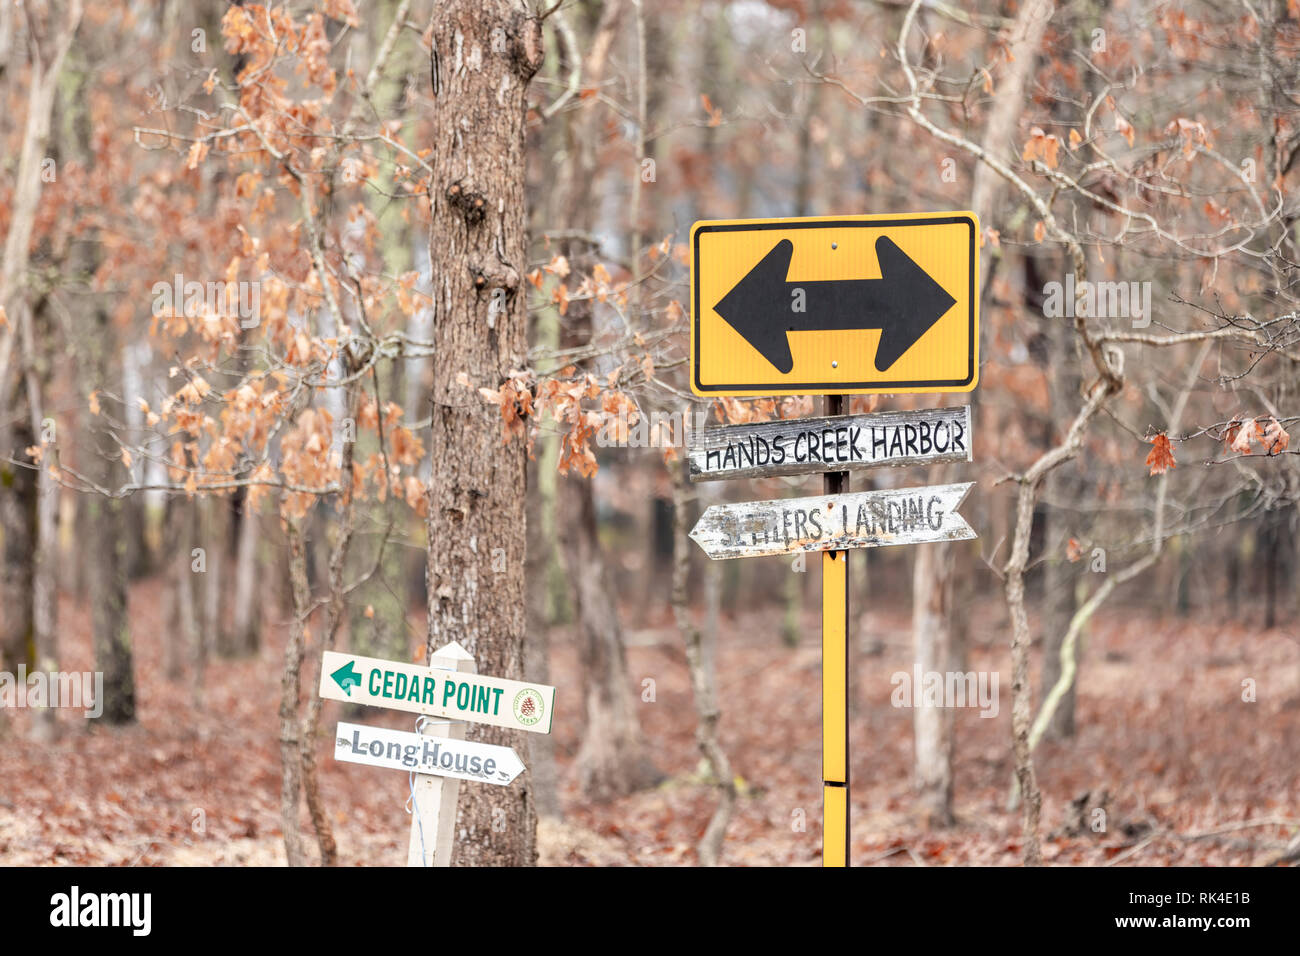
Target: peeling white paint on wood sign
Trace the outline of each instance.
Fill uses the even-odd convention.
[[[924,543],[977,538],[976,533],[956,510],[975,483],[961,483],[710,506],[689,534],[712,559],[721,559]]]

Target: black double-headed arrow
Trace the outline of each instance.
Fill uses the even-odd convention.
[[[784,375],[794,368],[787,333],[798,331],[881,329],[881,335],[875,358],[876,371],[885,372],[953,306],[957,301],[890,239],[880,235],[875,246],[881,275],[879,279],[835,280],[796,282],[787,278],[794,247],[791,239],[782,239],[714,307],[724,320]]]

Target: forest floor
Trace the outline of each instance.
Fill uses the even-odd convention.
[[[1045,741],[1036,753],[1047,861],[1056,865],[1261,864],[1275,856],[1300,827],[1300,635],[1228,622],[1150,617],[1114,606],[1094,621],[1081,666],[1076,737],[1066,742]],[[118,730],[72,712],[60,712],[58,740],[42,744],[27,739],[29,712],[9,711],[0,746],[0,865],[281,865],[277,720],[283,628],[275,628],[256,659],[209,662],[201,707],[191,681],[168,682],[162,672],[162,587],[148,580],[132,591],[139,724]],[[979,610],[967,667],[999,674],[997,716],[981,717],[977,707],[956,710],[955,827],[931,832],[916,813],[911,786],[912,710],[891,706],[895,672],[910,672],[910,617],[906,609],[865,613],[856,620],[851,707],[852,855],[855,865],[1014,864],[1020,862],[1019,815],[1006,809],[1010,776],[1011,679],[1004,614],[991,602]],[[735,865],[817,865],[820,854],[820,655],[817,620],[810,615],[800,647],[782,645],[765,610],[722,621],[717,660],[722,739],[743,791],[727,834],[723,861]],[[581,731],[579,667],[562,631],[552,636],[551,682],[558,687],[555,738],[564,820],[543,823],[538,834],[543,865],[691,865],[716,799],[701,778],[688,676],[681,640],[666,614],[628,630],[630,672],[637,689],[652,678],[655,700],[639,702],[642,725],[665,784],[601,806],[583,801],[571,766]],[[334,761],[330,728],[340,718],[406,728],[405,716],[382,710],[350,717],[326,703],[319,766],[344,865],[404,864],[409,827],[405,774]],[[88,609],[65,599],[60,614],[64,670],[91,668]],[[1243,701],[1243,681],[1254,681],[1255,701]]]

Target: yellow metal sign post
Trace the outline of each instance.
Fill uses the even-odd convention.
[[[700,396],[826,395],[825,418],[741,430],[735,426],[697,438],[692,454],[691,480],[805,472],[813,459],[823,466],[825,500],[801,499],[710,507],[690,535],[714,558],[822,550],[822,659],[823,866],[846,867],[850,859],[848,548],[972,538],[975,532],[958,516],[944,517],[965,497],[969,484],[923,488],[928,504],[903,507],[897,529],[879,492],[848,495],[848,471],[829,469],[868,466],[881,460],[854,443],[865,427],[883,450],[885,432],[845,414],[845,394],[972,391],[978,380],[978,219],[971,211],[806,219],[698,221],[691,230],[691,389]],[[898,453],[936,454],[932,409],[900,423],[906,437]],[[873,498],[859,504],[850,530],[848,499]],[[876,514],[890,522],[887,534],[875,525]],[[945,455],[954,426],[944,423]],[[957,425],[964,439],[970,427],[967,417]],[[923,528],[913,517],[923,510],[928,516]],[[942,506],[945,495],[953,499],[947,512]]]
[[[849,550],[823,552],[822,564],[822,668],[823,802],[823,866],[845,867],[849,865],[850,841],[848,691],[849,668],[848,645],[848,576]],[[827,495],[838,494],[847,490],[848,472],[825,473],[824,488]],[[829,394],[826,399],[826,415],[843,415],[843,396]]]

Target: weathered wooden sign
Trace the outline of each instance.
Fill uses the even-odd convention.
[[[823,393],[971,391],[978,381],[979,223],[973,212],[911,214],[696,222],[691,231],[692,260],[690,382],[696,395],[755,395]]]
[[[339,722],[336,731],[335,760],[497,785],[509,785],[526,767],[512,748],[344,722]]]
[[[818,473],[830,470],[850,470],[884,465],[899,466],[972,460],[970,405],[955,407],[790,420],[707,428],[692,431],[688,444],[690,478],[695,481]]]
[[[326,650],[323,656],[319,693],[324,698],[480,723],[537,733],[549,733],[551,729],[555,689],[548,686],[401,662],[388,661]]]
[[[965,498],[974,482],[709,506],[689,534],[713,560],[720,559],[910,544],[976,538],[975,532],[956,510]]]

